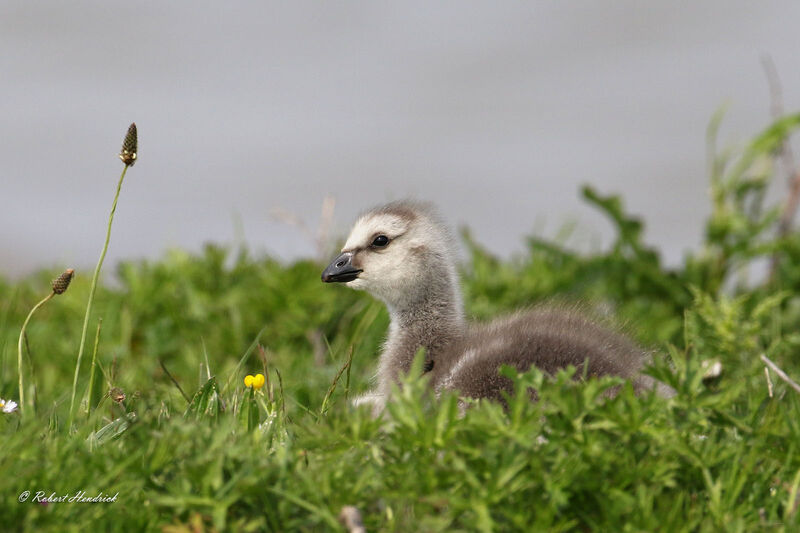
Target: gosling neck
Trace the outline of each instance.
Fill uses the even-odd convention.
[[[446,347],[463,336],[466,329],[457,277],[454,272],[435,283],[430,283],[400,301],[386,302],[391,320],[388,337],[379,365],[379,387],[387,389],[403,375],[408,373],[419,348],[426,348],[426,361],[435,364],[438,356]]]

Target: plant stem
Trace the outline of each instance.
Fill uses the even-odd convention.
[[[23,340],[25,337],[25,331],[28,324],[35,311],[54,296],[56,292],[52,292],[43,299],[32,308],[22,326],[20,333],[18,344],[18,356],[19,402],[19,409],[21,414],[24,414],[25,407],[24,394],[23,361],[22,363],[23,344]]]
[[[761,353],[760,359],[780,377],[784,381],[792,388],[797,392],[800,393],[800,386],[794,381],[781,369],[771,360]]]
[[[165,365],[162,359],[159,359],[159,363],[162,369],[171,380],[176,386],[181,394],[188,404],[190,404],[191,400],[186,394],[178,382],[169,371]]]
[[[96,384],[95,381],[96,367],[97,363],[96,360],[102,323],[102,318],[99,318],[94,344],[93,355],[90,370],[90,376],[87,397],[87,415],[91,414],[92,407],[94,403],[95,389]]]
[[[87,334],[88,325],[100,270],[102,266],[109,244],[112,224],[120,192],[125,175],[129,165],[125,165],[119,179],[109,218],[105,242],[99,260],[95,269],[91,285],[84,321],[74,377],[71,398],[68,427],[71,428],[74,417],[74,411],[78,377]]]
[[[328,402],[331,396],[335,390],[337,386],[339,380],[343,373],[347,370],[349,376],[349,368],[351,364],[352,360],[352,353],[353,349],[351,345],[350,354],[348,359],[345,363],[340,369],[337,373],[323,400],[320,410],[320,418],[326,414],[327,410]]]
[[[347,402],[349,396],[350,384],[350,374],[351,370],[354,347],[353,345],[350,346],[348,357],[346,375],[346,380],[344,396],[345,396],[345,401]]]

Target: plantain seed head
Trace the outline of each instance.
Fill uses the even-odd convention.
[[[119,403],[123,402],[127,398],[124,392],[121,388],[117,387],[112,387],[109,391],[108,395],[114,402]]]
[[[119,157],[126,166],[132,166],[136,163],[138,146],[137,128],[135,123],[132,123],[129,127],[123,142],[122,148]]]
[[[64,293],[67,289],[74,275],[74,269],[67,269],[58,277],[52,281],[52,288],[54,293],[59,295]]]

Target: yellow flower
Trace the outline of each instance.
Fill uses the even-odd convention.
[[[255,379],[252,375],[246,375],[244,379],[244,383],[246,387],[250,387],[253,386]]]
[[[263,387],[265,382],[265,377],[264,375],[259,373],[254,378],[252,384],[254,388],[259,389]]]

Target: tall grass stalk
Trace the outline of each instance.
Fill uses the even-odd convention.
[[[111,229],[120,191],[128,166],[126,165],[123,169],[117,187],[110,214],[105,241],[100,257],[95,269],[91,284],[84,320],[79,349],[74,376],[71,397],[69,416],[69,425],[71,428],[74,415],[74,409],[78,378],[87,335],[88,326],[100,271],[109,245]]]
[[[20,413],[24,415],[25,409],[24,388],[23,365],[22,359],[23,347],[23,343],[25,336],[25,332],[28,324],[35,311],[55,296],[55,292],[52,292],[43,299],[32,308],[22,326],[19,337],[18,346],[18,374],[19,396],[19,405]]]
[[[78,378],[87,335],[88,326],[100,271],[109,245],[111,229],[118,200],[122,185],[128,168],[135,163],[137,151],[137,130],[134,122],[129,128],[123,143],[122,152],[118,155],[124,164],[117,186],[109,218],[105,242],[93,275],[84,320],[72,387],[68,426],[72,427],[75,411],[75,402]]]
[[[25,407],[24,394],[24,379],[22,358],[23,348],[23,343],[25,339],[26,330],[27,326],[36,310],[37,310],[56,295],[65,293],[71,281],[74,274],[74,269],[67,269],[57,278],[51,283],[52,292],[35,305],[28,314],[21,328],[18,343],[18,373],[19,395],[19,406],[20,412],[24,414]]]

